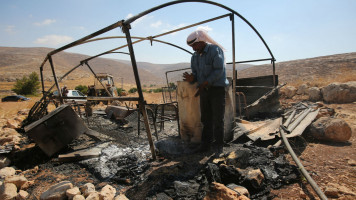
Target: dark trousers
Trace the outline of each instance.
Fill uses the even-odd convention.
[[[204,89],[200,93],[200,101],[201,117],[201,121],[203,125],[202,138],[202,144],[210,144],[214,142],[214,139],[217,144],[223,144],[224,140],[224,124],[225,102],[225,87],[209,87],[208,89]]]

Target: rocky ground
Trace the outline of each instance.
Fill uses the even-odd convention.
[[[88,119],[83,118],[83,122],[91,129],[104,134],[97,138],[93,138],[83,135],[74,141],[59,153],[50,158],[22,132],[14,129],[25,118],[31,103],[27,102],[17,102],[5,103],[1,102],[0,107],[2,112],[1,121],[1,145],[3,152],[1,156],[2,168],[0,172],[2,188],[0,192],[6,189],[14,191],[19,199],[25,199],[27,192],[27,199],[39,199],[45,193],[55,193],[47,190],[54,186],[67,190],[72,187],[66,196],[73,196],[78,193],[86,194],[96,191],[89,199],[117,197],[115,199],[143,199],[147,198],[156,199],[169,199],[176,195],[174,199],[179,199],[179,195],[184,196],[188,199],[202,198],[211,199],[245,199],[232,190],[219,183],[229,182],[229,178],[236,176],[244,179],[239,182],[249,189],[252,199],[318,199],[316,194],[304,178],[293,172],[296,168],[294,162],[283,148],[271,152],[264,148],[250,146],[237,141],[224,149],[225,156],[217,156],[215,151],[200,153],[192,153],[189,146],[182,145],[179,141],[176,121],[166,122],[164,130],[159,132],[158,136],[160,143],[155,144],[159,146],[168,141],[176,147],[174,150],[160,151],[156,161],[152,160],[146,135],[142,122],[140,134],[138,137],[137,117],[133,115],[128,118],[129,123],[122,121],[114,121],[99,113]],[[356,173],[355,134],[346,142],[333,142],[316,139],[310,136],[308,129],[302,136],[302,140],[291,140],[303,165],[325,194],[331,199],[356,199]],[[98,158],[93,158],[88,161],[61,162],[57,159],[57,155],[84,148],[94,147],[99,144],[105,146],[103,155]],[[323,103],[323,107],[335,110],[333,117],[342,119],[348,123],[354,134],[356,127],[356,103],[330,104]],[[263,176],[257,169],[269,166],[276,166],[284,156],[290,164],[283,164],[286,175],[279,179],[280,186],[271,185],[267,188],[264,184],[271,182],[265,173],[264,179],[257,178]],[[283,95],[280,101],[283,108],[288,108],[299,102],[309,100],[309,96],[304,94],[295,95],[296,90],[294,95],[289,96]],[[263,160],[262,156],[269,158],[268,163],[256,163],[255,160]],[[218,175],[215,166],[219,169],[228,173]],[[240,170],[228,167],[232,161]],[[229,152],[247,152],[246,154],[234,155]],[[257,173],[253,179],[246,174]],[[245,166],[255,162],[251,169]],[[184,192],[192,192],[195,198]],[[174,154],[177,149],[181,154]],[[242,159],[247,155],[252,158]],[[98,106],[97,111],[104,108]],[[154,134],[152,139],[157,140]],[[11,148],[11,152],[5,151]],[[99,165],[104,161],[105,165]],[[260,185],[256,186],[256,180]],[[116,158],[104,160],[111,157]]]

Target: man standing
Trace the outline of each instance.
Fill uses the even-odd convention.
[[[224,124],[225,102],[225,88],[228,84],[228,81],[226,77],[226,73],[223,48],[217,43],[203,30],[197,30],[190,34],[187,39],[187,44],[193,48],[194,52],[191,59],[191,67],[192,73],[190,74],[186,72],[183,74],[184,80],[191,83],[198,82],[198,88],[195,96],[200,95],[200,99],[201,121],[203,125],[202,142],[197,151],[206,151],[210,149],[213,143],[218,147],[219,151],[222,150],[224,143]]]

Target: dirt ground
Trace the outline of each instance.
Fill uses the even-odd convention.
[[[355,164],[356,158],[356,138],[355,134],[356,128],[356,103],[350,104],[325,104],[325,106],[335,109],[336,117],[343,119],[351,126],[353,134],[350,140],[346,143],[335,143],[319,141],[313,139],[307,136],[307,133],[303,135],[307,144],[306,148],[300,152],[299,158],[311,176],[322,190],[324,191],[331,183],[341,187],[338,197],[333,199],[355,199],[356,189],[356,168]],[[50,160],[43,160],[38,164],[42,164],[40,171],[37,165],[33,166],[29,165],[25,173],[29,180],[36,180],[31,187],[32,194],[30,198],[35,199],[51,185],[63,180],[69,180],[76,184],[91,182],[95,183],[99,188],[105,186],[107,182],[96,180],[88,170],[77,165],[67,165],[63,167],[52,164],[46,168],[46,163]],[[285,186],[277,190],[273,190],[271,195],[273,199],[318,199],[317,195],[306,181],[303,180],[299,183]],[[0,119],[4,121],[6,119],[13,119],[19,110],[30,108],[38,98],[34,97],[30,101],[22,102],[0,102]],[[154,94],[150,96],[146,94],[147,101],[148,103],[160,101],[162,94]],[[34,149],[27,153],[43,158],[39,149]],[[293,104],[292,100],[285,101],[281,100],[283,104]],[[291,163],[294,163],[290,156],[287,156]],[[23,148],[29,147],[34,144],[27,144]],[[166,163],[165,165],[173,164]],[[123,191],[127,189],[122,188]]]
[[[335,184],[338,186],[346,188],[345,191],[339,190],[341,194],[336,197],[329,199],[355,199],[356,189],[356,168],[354,163],[356,159],[356,138],[355,134],[356,128],[356,103],[351,103],[349,104],[325,104],[325,106],[335,109],[336,114],[334,115],[338,118],[344,119],[350,126],[352,130],[352,135],[349,141],[345,143],[340,143],[319,141],[308,137],[307,132],[303,133],[303,137],[306,138],[307,146],[301,153],[299,157],[300,160],[310,175],[322,190],[323,192],[328,186],[328,184]],[[318,197],[310,185],[304,179],[301,183],[285,186],[281,189],[272,191],[275,196],[275,199],[319,199]],[[290,155],[287,156],[290,162],[294,163]]]

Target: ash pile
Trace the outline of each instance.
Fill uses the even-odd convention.
[[[158,156],[158,161],[149,161],[151,155],[143,127],[137,127],[138,121],[137,114],[134,113],[125,118],[125,122],[108,119],[108,115],[99,115],[87,120],[88,127],[110,137],[115,144],[111,144],[102,149],[100,157],[88,159],[79,162],[101,180],[109,181],[124,187],[130,186],[125,195],[131,199],[170,199],[202,199],[212,191],[214,184],[220,183],[234,191],[244,189],[244,194],[251,199],[267,198],[271,189],[277,189],[284,185],[300,181],[300,174],[295,165],[291,165],[285,158],[285,151],[283,147],[267,147],[267,145],[260,145],[260,139],[252,140],[247,137],[248,133],[240,128],[234,130],[235,140],[230,142],[230,146],[225,148],[223,154],[218,155],[212,150],[208,152],[194,153],[194,145],[184,142],[179,138],[177,123],[173,121],[166,123],[166,128],[154,134],[156,151]],[[141,134],[137,135],[140,129]]]
[[[181,140],[178,131],[178,121],[170,120],[166,121],[163,127],[161,123],[160,130],[152,126],[153,137],[157,155],[157,160],[151,160],[151,154],[144,127],[139,125],[141,120],[137,112],[133,112],[122,119],[118,120],[109,113],[100,110],[94,112],[92,116],[83,117],[80,119],[87,129],[78,137],[70,142],[60,153],[51,156],[57,156],[60,163],[77,163],[81,166],[86,168],[100,181],[110,182],[117,187],[126,191],[125,195],[130,199],[200,199],[218,194],[217,190],[232,191],[252,199],[259,199],[272,198],[269,193],[273,189],[277,189],[284,185],[301,181],[301,176],[296,166],[287,161],[285,157],[286,151],[280,141],[280,125],[284,124],[288,131],[287,137],[297,138],[314,119],[318,111],[304,103],[296,105],[279,118],[256,121],[239,120],[237,128],[233,130],[234,140],[230,141],[228,147],[224,147],[223,153],[218,155],[213,148],[211,151],[195,153],[193,144]],[[302,151],[304,143],[295,139],[294,147]],[[151,115],[150,121],[153,126],[153,119]]]

